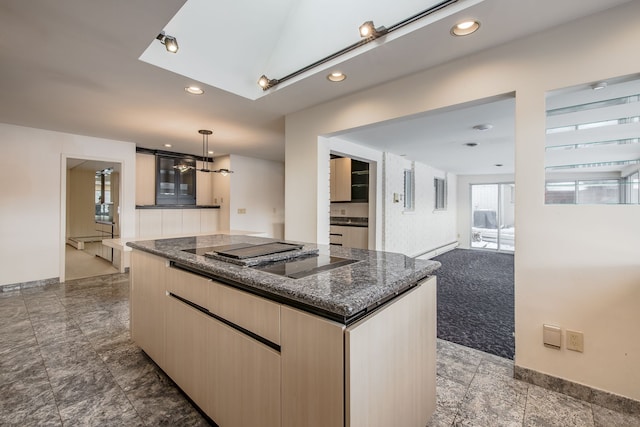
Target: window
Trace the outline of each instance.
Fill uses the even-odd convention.
[[[415,190],[415,180],[414,173],[413,169],[405,169],[404,174],[404,211],[413,211],[415,206],[414,204]]]
[[[545,204],[638,204],[638,171],[640,163],[640,80],[635,76],[608,79],[606,86],[596,85],[581,85],[547,93],[545,167]]]
[[[435,210],[447,210],[447,184],[446,179],[440,178],[434,178],[435,200],[435,207],[434,205]]]
[[[157,166],[156,185],[156,205],[196,205],[196,163],[195,159],[189,158],[163,156],[157,155],[156,162]]]

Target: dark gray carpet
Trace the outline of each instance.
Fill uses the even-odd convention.
[[[436,271],[438,285],[437,298],[437,334],[439,338],[509,359],[514,359],[514,256],[509,254],[460,249],[456,249],[432,259],[442,262],[442,267]]]

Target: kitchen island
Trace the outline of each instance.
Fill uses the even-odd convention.
[[[400,254],[290,242],[247,236],[212,235],[127,243],[134,249],[131,260],[131,333],[133,339],[211,419],[221,426],[425,426],[435,408],[435,277],[431,275],[440,266],[437,262],[413,259]],[[276,247],[275,253],[259,252]]]

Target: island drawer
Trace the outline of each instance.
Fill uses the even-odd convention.
[[[172,267],[167,269],[166,291],[170,293],[178,296],[205,309],[210,310],[208,296],[212,281],[211,279],[179,269]]]
[[[235,288],[225,285],[214,280],[211,284],[207,308],[214,314],[276,344],[280,345],[280,304]]]

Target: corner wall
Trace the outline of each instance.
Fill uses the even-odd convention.
[[[516,148],[516,224],[518,244],[515,259],[516,365],[635,399],[640,401],[640,340],[635,339],[640,319],[640,262],[637,249],[640,232],[640,206],[544,206],[545,93],[550,90],[636,73],[640,70],[640,56],[634,54],[640,34],[636,19],[640,14],[640,2],[631,2],[614,9],[436,67],[432,69],[287,116],[285,149],[286,169],[285,205],[286,237],[293,240],[316,241],[319,229],[327,222],[326,194],[319,194],[319,165],[327,162],[319,158],[318,137],[356,127],[503,94],[516,92]],[[585,353],[548,349],[542,345],[542,323],[550,323],[585,333]],[[326,188],[325,175],[321,173],[322,186]]]
[[[0,145],[2,152],[0,159],[0,181],[4,183],[0,208],[0,258],[3,266],[0,270],[0,285],[21,283],[60,277],[64,267],[64,254],[66,219],[66,199],[61,199],[66,191],[67,172],[66,158],[83,158],[122,163],[121,224],[121,236],[133,238],[135,231],[135,144],[4,124],[0,124]]]

